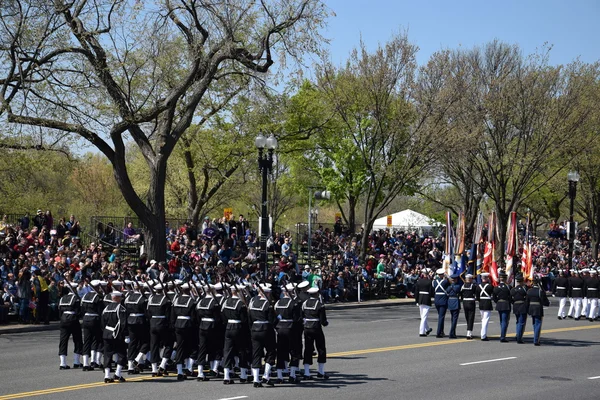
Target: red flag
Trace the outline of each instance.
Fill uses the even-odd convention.
[[[496,239],[497,219],[495,211],[492,211],[489,221],[489,228],[488,243],[490,244],[491,260],[489,267],[490,281],[495,287],[498,283],[498,268],[495,254],[496,244]]]

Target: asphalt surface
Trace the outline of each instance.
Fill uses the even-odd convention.
[[[270,388],[256,389],[247,384],[223,385],[220,381],[198,382],[194,380],[177,382],[175,376],[152,378],[146,374],[131,376],[126,383],[103,384],[103,372],[62,371],[58,370],[58,331],[0,335],[0,400],[13,398],[66,399],[82,398],[107,399],[173,398],[236,399],[326,398],[331,399],[479,399],[596,399],[600,398],[600,361],[599,354],[600,322],[557,320],[554,306],[547,310],[543,326],[542,347],[533,346],[530,319],[527,327],[526,344],[514,343],[515,318],[511,316],[509,331],[510,344],[498,341],[499,327],[497,313],[493,314],[488,334],[492,337],[490,342],[465,341],[466,329],[464,315],[459,319],[458,339],[438,339],[433,336],[422,338],[418,336],[418,308],[411,305],[385,307],[332,310],[328,315],[330,325],[325,330],[329,359],[326,367],[331,379],[309,381],[293,386],[285,384]],[[435,328],[436,318],[433,308],[430,317],[430,326]],[[480,327],[476,324],[475,335]]]

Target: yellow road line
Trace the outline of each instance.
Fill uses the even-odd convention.
[[[395,346],[346,351],[328,354],[328,358],[332,358],[356,355],[360,355],[377,353],[404,350],[429,347],[448,345],[467,342],[467,339],[458,339],[454,340],[450,340],[427,342]],[[108,384],[101,382],[92,383],[61,387],[18,393],[0,396],[0,400],[16,399],[64,392],[77,390],[90,389],[98,387],[104,387]],[[552,333],[556,333],[596,329],[600,329],[600,325],[589,325],[591,326],[571,327],[542,330],[542,335]],[[135,382],[153,379],[162,379],[160,378],[154,378],[150,376],[127,379],[127,382]],[[533,331],[528,331],[523,335],[533,335]]]

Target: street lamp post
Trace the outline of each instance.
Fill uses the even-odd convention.
[[[313,212],[312,205],[313,191],[317,187],[309,187],[309,193],[308,216],[308,265],[312,266],[311,258],[312,248],[312,230]],[[322,199],[329,200],[331,197],[331,191],[315,191],[314,194],[315,199],[318,200]]]
[[[574,201],[576,196],[577,184],[580,177],[577,171],[570,171],[568,174],[569,189],[570,207],[570,213],[568,231],[568,263],[569,271],[573,270],[572,269],[573,259],[573,251],[575,234],[574,211]]]
[[[262,180],[261,205],[260,232],[260,253],[261,267],[264,272],[265,279],[268,274],[267,251],[267,242],[270,232],[268,218],[268,207],[267,192],[268,188],[267,184],[268,174],[271,173],[273,166],[273,153],[277,146],[277,139],[272,135],[267,138],[260,133],[255,140],[255,146],[257,147],[259,154],[258,159],[259,171],[261,172]],[[267,149],[267,154],[263,153],[265,148]]]

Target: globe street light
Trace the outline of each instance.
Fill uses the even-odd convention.
[[[261,266],[266,278],[268,274],[267,253],[267,247],[266,245],[270,232],[268,220],[267,182],[268,174],[272,172],[273,164],[273,153],[278,145],[277,140],[272,134],[267,138],[260,133],[255,140],[255,145],[259,153],[258,160],[259,170],[262,176],[261,210],[260,227],[260,258]],[[265,147],[267,150],[267,154],[264,154]]]

